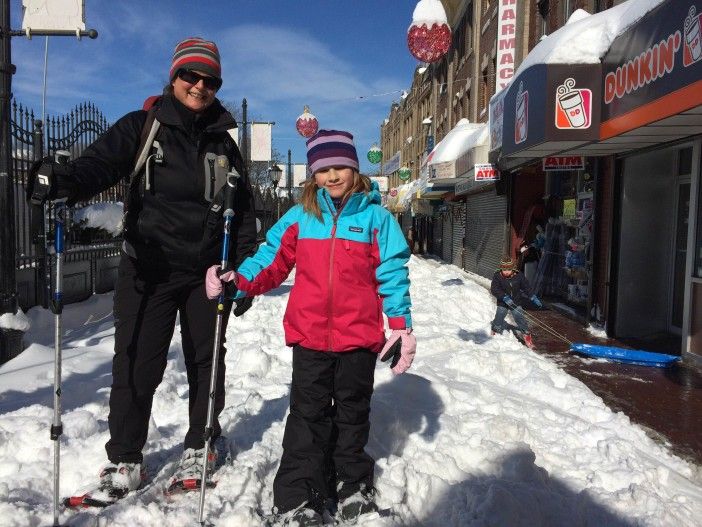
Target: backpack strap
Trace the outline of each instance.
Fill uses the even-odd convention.
[[[156,118],[157,107],[155,104],[159,99],[151,97],[144,103],[144,109],[147,110],[147,116],[140,135],[140,142],[135,160],[135,166],[128,178],[129,183],[129,187],[124,198],[123,211],[123,223],[125,230],[127,227],[127,217],[130,207],[130,203],[134,198],[134,194],[138,191],[143,179],[141,173],[148,157],[156,135],[160,127],[160,123]],[[147,102],[149,103],[147,108]]]
[[[148,111],[145,123],[142,129],[140,145],[136,159],[134,168],[130,175],[130,188],[140,179],[138,176],[145,163],[156,135],[160,127],[160,123],[155,117],[156,107],[152,106]]]

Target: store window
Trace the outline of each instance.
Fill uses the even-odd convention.
[[[593,194],[594,181],[588,171],[578,170],[573,171],[548,172],[546,176],[543,212],[534,211],[530,213],[535,229],[532,235],[525,239],[524,247],[520,248],[525,257],[525,274],[534,276],[530,280],[534,290],[537,294],[557,303],[565,303],[583,316],[587,302],[591,272],[589,267],[592,233],[594,223]],[[527,272],[527,259],[534,261],[532,272]],[[538,215],[544,219],[539,223],[534,221]]]

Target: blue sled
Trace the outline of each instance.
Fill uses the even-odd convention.
[[[579,353],[595,358],[602,358],[618,362],[647,366],[660,367],[667,367],[680,360],[680,356],[622,348],[581,343],[573,343],[570,350]]]

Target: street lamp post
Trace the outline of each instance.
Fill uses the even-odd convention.
[[[279,182],[282,176],[282,169],[276,164],[269,169],[269,176],[272,183],[275,189],[276,198],[277,206],[277,213],[276,220],[280,218],[280,198],[277,191]]]
[[[291,199],[292,195],[292,189],[293,175],[292,170],[291,153],[291,149],[288,149],[288,157],[287,181],[286,181],[288,193],[288,198]]]

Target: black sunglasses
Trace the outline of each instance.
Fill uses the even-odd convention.
[[[177,77],[188,84],[196,85],[201,79],[203,82],[205,87],[212,90],[218,90],[222,84],[222,80],[215,77],[201,75],[193,71],[181,69],[177,72]]]

